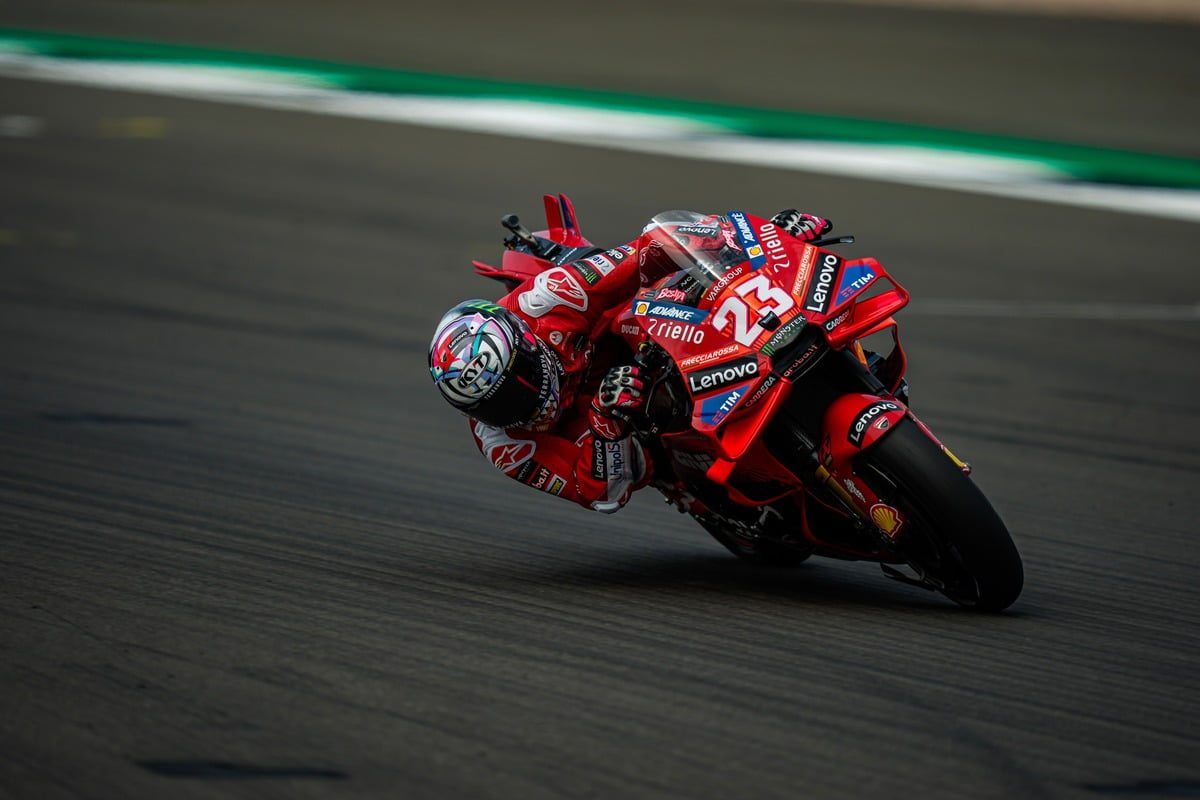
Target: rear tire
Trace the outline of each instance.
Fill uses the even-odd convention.
[[[1023,588],[1023,563],[1008,531],[986,497],[974,484],[913,421],[901,420],[883,439],[858,457],[860,473],[879,496],[898,508],[908,519],[896,538],[899,551],[918,571],[931,576],[943,584],[942,593],[959,604],[982,611],[1000,611],[1014,603]]]

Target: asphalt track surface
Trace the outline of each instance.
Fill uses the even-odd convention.
[[[503,211],[535,219],[541,191],[570,192],[592,239],[615,244],[664,207],[773,209],[800,203],[828,212],[920,298],[1185,304],[1200,298],[1197,225],[855,181],[11,80],[0,82],[1,108],[45,120],[38,136],[0,139],[0,795],[5,797],[1043,797],[1162,796],[1200,783],[1196,492],[1200,470],[1196,322],[901,315],[917,412],[976,468],[976,478],[1007,521],[1026,562],[1026,592],[1007,614],[983,617],[882,577],[874,566],[815,560],[793,571],[748,569],[647,493],[615,517],[590,513],[512,484],[477,455],[462,423],[432,392],[422,364],[431,325],[452,301],[494,291],[466,265],[496,255]]]

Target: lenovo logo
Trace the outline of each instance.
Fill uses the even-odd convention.
[[[832,286],[840,260],[835,255],[826,254],[822,259],[806,299],[805,309],[823,315],[827,309]]]
[[[856,446],[860,446],[865,432],[873,420],[881,414],[890,411],[897,411],[901,408],[895,403],[884,401],[880,401],[869,406],[860,413],[848,435],[849,442]]]
[[[759,367],[757,359],[751,357],[747,357],[726,362],[688,374],[689,387],[694,394],[715,390],[758,375]]]

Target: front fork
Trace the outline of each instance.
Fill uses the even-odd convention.
[[[952,452],[898,398],[863,393],[845,395],[831,404],[824,417],[822,442],[818,454],[817,478],[828,487],[862,519],[875,527],[890,542],[894,542],[908,522],[903,512],[885,498],[879,496],[866,481],[861,479],[854,467],[858,456],[884,439],[901,420],[910,420],[965,474],[970,474],[972,468]]]
[[[907,521],[901,511],[881,497],[856,472],[855,463],[859,454],[876,445],[904,418],[910,419],[964,471],[970,469],[940,443],[924,424],[863,364],[863,360],[850,351],[830,351],[817,367],[808,374],[795,386],[784,414],[792,438],[793,457],[800,452],[803,462],[795,465],[799,474],[806,475],[828,490],[851,519],[880,533],[886,545],[893,543],[903,530]],[[893,383],[901,385],[901,372],[892,375]]]
[[[893,542],[905,526],[906,520],[902,512],[877,494],[867,482],[861,479],[855,469],[856,456],[875,445],[888,434],[895,425],[907,417],[915,419],[907,407],[894,397],[876,394],[855,393],[844,395],[833,402],[824,415],[816,476],[842,500],[858,518],[877,529],[889,542]]]

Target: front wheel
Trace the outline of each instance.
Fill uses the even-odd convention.
[[[954,602],[983,611],[1001,611],[1016,601],[1023,587],[1022,561],[1007,529],[983,493],[913,421],[905,419],[858,459],[859,472],[879,496],[901,510],[909,521],[898,534],[897,549],[910,565]]]

